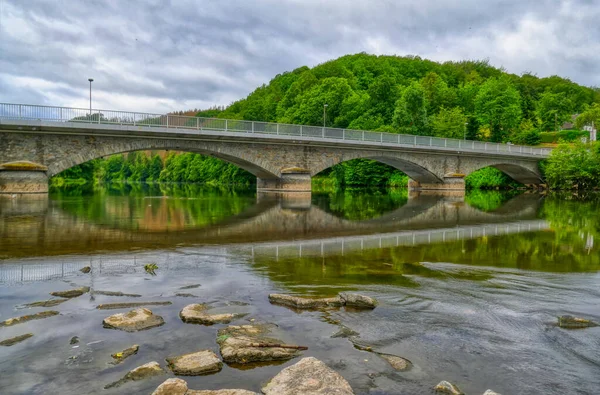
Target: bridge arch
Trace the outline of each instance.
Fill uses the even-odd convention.
[[[211,142],[187,141],[183,143],[176,140],[124,140],[118,142],[99,146],[94,144],[81,147],[80,151],[72,155],[68,155],[48,164],[48,177],[51,177],[63,171],[91,160],[112,155],[138,151],[157,150],[190,152],[214,157],[233,164],[238,167],[247,171],[260,179],[278,179],[280,170],[272,165],[269,161],[263,160],[251,150],[242,150],[233,146]]]
[[[517,182],[524,184],[539,184],[543,182],[537,163],[510,163],[502,161],[504,162],[490,162],[487,164],[480,164],[480,166],[474,166],[467,172],[464,174],[468,175],[478,170],[488,167],[496,168]]]

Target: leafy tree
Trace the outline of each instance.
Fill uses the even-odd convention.
[[[422,135],[431,135],[431,131],[427,114],[427,107],[428,105],[423,87],[418,82],[414,82],[403,90],[400,98],[397,102],[393,118],[394,126],[398,128],[400,133]]]
[[[520,105],[520,97],[518,92],[507,78],[494,78],[486,81],[481,87],[475,99],[475,114],[481,124],[489,126],[491,130],[491,140],[494,142],[505,142],[512,129],[516,128],[520,122],[522,113]]]
[[[591,125],[593,123],[596,130],[600,129],[600,103],[594,103],[588,107],[577,117],[575,121],[575,125],[578,129],[582,129],[585,126]]]
[[[553,150],[545,165],[544,171],[548,184],[551,188],[562,189],[568,189],[575,188],[588,189],[597,186],[600,181],[600,156],[599,143],[586,144],[577,141],[573,144],[565,143],[560,144],[557,148]]]
[[[432,125],[435,136],[441,137],[461,139],[466,136],[466,124],[467,118],[460,107],[456,107],[449,109],[442,107],[439,113],[433,117]]]
[[[440,76],[434,72],[430,72],[422,79],[421,84],[423,88],[428,106],[428,112],[431,114],[435,114],[443,107],[451,107],[455,105],[457,96],[453,89],[449,88],[445,81]]]
[[[573,109],[573,105],[564,92],[558,93],[545,92],[541,95],[537,105],[537,115],[541,122],[541,129],[544,131],[557,131],[564,122],[570,120]]]
[[[513,132],[510,137],[510,141],[515,144],[528,145],[538,145],[541,141],[541,135],[539,131],[535,127],[533,123],[530,119],[524,119],[521,123],[518,129]]]

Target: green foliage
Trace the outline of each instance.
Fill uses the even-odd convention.
[[[561,140],[567,142],[572,142],[578,140],[585,137],[589,142],[590,132],[586,131],[578,130],[563,130],[559,132],[544,132],[540,133],[540,142],[545,143],[559,143]]]
[[[504,173],[497,169],[492,167],[487,167],[478,170],[465,177],[465,187],[468,189],[485,189],[508,188],[514,188],[522,186]]]
[[[400,98],[397,102],[393,118],[394,125],[400,133],[422,135],[431,135],[431,130],[427,114],[427,108],[429,105],[425,95],[425,91],[420,83],[414,82],[403,90]]]
[[[466,123],[467,119],[460,107],[456,107],[449,109],[442,107],[437,115],[433,117],[432,125],[435,136],[441,137],[461,139],[465,137],[466,133]]]
[[[521,123],[518,129],[514,131],[510,137],[510,142],[514,144],[525,145],[538,145],[541,141],[541,133],[534,126],[533,122],[529,119],[524,119]]]
[[[489,79],[482,85],[475,99],[475,114],[479,122],[483,125],[489,126],[491,130],[491,141],[496,142],[506,142],[507,138],[511,131],[519,125],[522,115],[520,95],[508,78],[504,77],[499,79]]]
[[[537,115],[541,123],[541,130],[546,131],[558,131],[562,124],[570,119],[573,111],[573,105],[564,92],[557,93],[545,92],[539,96],[540,98],[537,105]]]
[[[555,149],[554,149],[546,162],[544,170],[546,179],[550,188],[561,189],[569,189],[573,188],[588,189],[598,187],[600,180],[600,143],[597,142],[585,144],[577,141],[572,144],[562,143]]]
[[[590,106],[585,108],[585,110],[576,118],[575,122],[575,126],[580,129],[593,123],[596,130],[600,129],[600,103],[594,103]]]
[[[371,187],[381,187],[385,186],[398,187],[403,187],[408,185],[408,178],[405,174],[391,166],[376,161],[365,159],[355,159],[336,165],[313,178],[313,184],[319,190],[328,190],[331,188],[348,188]]]

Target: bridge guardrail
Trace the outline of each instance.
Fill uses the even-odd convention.
[[[324,127],[214,118],[194,117],[169,114],[157,114],[122,111],[60,107],[4,103],[0,103],[0,119],[21,120],[37,120],[55,122],[76,122],[98,124],[128,125],[151,128],[156,127],[180,129],[210,130],[256,134],[297,136],[301,137],[373,142],[423,147],[433,147],[448,148],[474,152],[497,152],[521,154],[546,157],[552,149],[518,145],[433,137]]]

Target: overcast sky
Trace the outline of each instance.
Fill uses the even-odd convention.
[[[94,108],[162,112],[228,104],[243,97],[277,74],[305,65],[312,66],[349,53],[365,52],[375,54],[416,55],[438,61],[488,58],[493,65],[517,74],[529,71],[541,77],[556,74],[589,86],[600,86],[600,0],[243,0],[113,0],[0,0],[0,102],[26,103],[81,107],[88,107],[88,78],[93,77]]]

